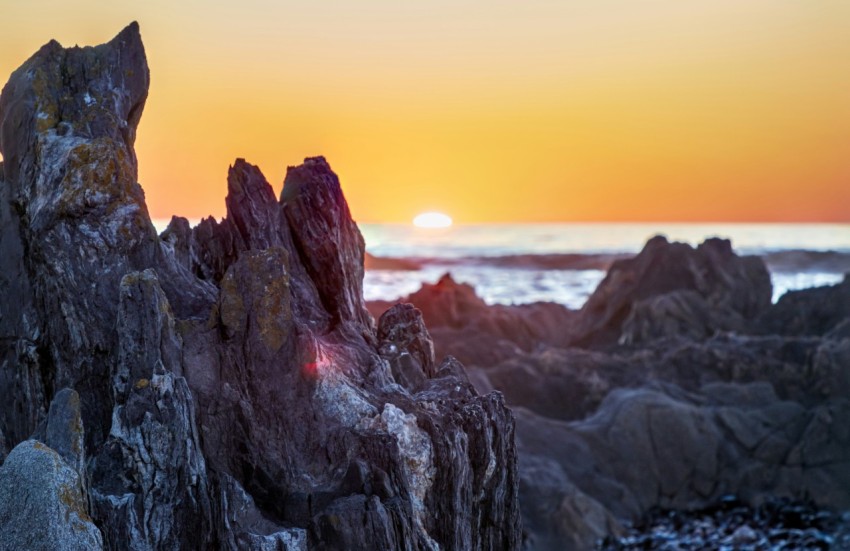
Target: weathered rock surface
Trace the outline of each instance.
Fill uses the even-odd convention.
[[[635,259],[617,262],[584,310],[568,315],[559,341],[553,337],[546,319],[535,328],[533,318],[517,318],[517,307],[487,307],[468,286],[459,286],[447,278],[408,297],[422,311],[438,350],[459,350],[471,366],[469,377],[480,390],[501,390],[516,414],[521,506],[529,548],[541,550],[588,549],[601,537],[622,535],[626,525],[637,522],[654,509],[691,510],[709,506],[731,493],[753,506],[778,498],[814,499],[818,506],[838,510],[850,510],[850,351],[850,287],[846,284],[789,293],[774,305],[770,304],[770,285],[760,259],[735,257],[726,241],[711,240],[696,249],[656,238]],[[475,331],[495,319],[506,321],[498,330]]]
[[[573,344],[581,346],[603,346],[618,342],[634,343],[657,337],[683,335],[697,338],[711,335],[716,330],[739,330],[770,306],[772,288],[769,274],[763,262],[758,257],[739,257],[733,253],[730,241],[715,238],[707,240],[695,249],[684,243],[670,243],[661,235],[648,241],[641,253],[632,259],[617,260],[582,309],[572,339]]]
[[[434,377],[436,373],[435,358],[433,343],[423,321],[421,312],[410,304],[399,304],[390,308],[380,317],[377,334],[380,354],[390,363],[394,379],[399,383],[413,392],[427,380]]]
[[[87,479],[90,502],[80,506],[98,528],[91,533],[108,549],[517,549],[521,539],[513,416],[498,393],[479,395],[455,359],[436,363],[430,337],[416,311],[404,309],[382,321],[379,333],[362,300],[364,241],[351,216],[338,180],[325,159],[316,156],[289,170],[279,200],[258,168],[238,159],[228,174],[227,217],[219,223],[210,217],[194,228],[178,217],[160,237],[152,228],[139,184],[133,142],[147,93],[148,70],[137,25],[133,24],[102,47],[65,49],[51,41],[12,75],[0,98],[0,149],[4,156],[0,203],[0,432],[10,447],[35,434],[52,442],[73,462],[81,489]],[[86,428],[83,449],[75,456],[80,440],[67,440],[80,418]],[[17,535],[36,528],[24,518],[14,526]],[[68,410],[75,394],[75,390],[81,406],[76,417]]]
[[[11,551],[26,549],[53,551],[88,551],[103,548],[101,534],[89,516],[79,474],[54,450],[35,440],[28,440],[17,445],[8,456],[0,469],[0,550]]]

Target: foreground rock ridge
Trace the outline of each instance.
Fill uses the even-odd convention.
[[[364,241],[350,214],[336,175],[321,156],[289,169],[279,200],[258,168],[240,159],[228,171],[227,218],[203,220],[195,229],[179,217],[158,237],[151,223],[137,177],[134,138],[148,92],[149,73],[138,27],[134,22],[106,45],[66,49],[51,41],[13,73],[0,98],[0,358],[0,534],[0,549],[518,549],[521,543],[514,419],[499,393],[478,394],[455,359],[437,360],[419,310],[399,307],[375,324],[362,299]]]

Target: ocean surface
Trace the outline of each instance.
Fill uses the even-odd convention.
[[[368,253],[380,261],[372,264],[383,268],[367,270],[364,283],[365,298],[391,300],[405,296],[419,289],[423,282],[434,283],[445,273],[450,273],[455,280],[473,285],[480,296],[489,303],[518,304],[540,301],[552,301],[579,309],[605,275],[605,269],[614,259],[638,253],[649,238],[660,233],[669,239],[697,245],[708,237],[729,238],[737,254],[764,256],[770,270],[774,287],[774,301],[789,290],[832,284],[841,281],[845,272],[850,272],[850,224],[672,224],[576,223],[572,224],[502,224],[458,225],[443,229],[426,229],[405,225],[381,224],[360,224]],[[167,224],[168,220],[154,220],[160,232]]]
[[[448,271],[455,279],[473,285],[480,296],[490,303],[517,304],[538,301],[558,302],[579,309],[605,275],[603,267],[607,256],[637,254],[649,238],[658,234],[695,245],[712,236],[730,238],[737,254],[769,256],[775,301],[788,290],[838,283],[850,268],[850,225],[824,224],[599,224],[527,224],[455,226],[445,229],[422,229],[404,225],[361,224],[360,228],[366,241],[367,252],[377,257],[413,260],[418,270],[368,270],[363,289],[367,300],[399,298],[417,290],[424,281],[432,283]],[[596,258],[600,262],[581,262],[582,258],[592,260]]]

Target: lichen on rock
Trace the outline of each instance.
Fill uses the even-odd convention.
[[[219,222],[209,217],[192,229],[185,219],[175,218],[161,237],[154,232],[137,178],[135,133],[147,96],[149,74],[138,26],[133,23],[109,43],[92,48],[68,48],[51,41],[12,75],[0,98],[0,149],[4,157],[4,184],[0,189],[0,267],[0,336],[0,382],[11,390],[14,399],[0,402],[0,430],[12,446],[45,427],[50,438],[64,434],[62,453],[84,467],[96,532],[108,549],[419,549],[423,548],[518,549],[521,539],[512,415],[499,398],[452,390],[466,378],[460,365],[437,378],[431,340],[420,319],[384,320],[385,335],[410,335],[403,345],[419,362],[415,385],[399,382],[379,349],[375,326],[362,298],[364,242],[345,200],[339,180],[325,159],[317,156],[289,169],[280,200],[258,168],[239,158],[228,171],[227,217]],[[79,394],[80,417],[86,428],[84,443],[72,439],[73,418],[52,415],[73,401],[65,386]],[[360,423],[378,416],[381,422],[368,430]],[[460,472],[460,487],[447,479]],[[457,399],[456,407],[433,405]]]
[[[0,549],[7,551],[22,549],[34,549],[83,551],[104,548],[100,532],[89,516],[79,474],[54,450],[35,440],[28,440],[19,444],[12,450],[0,469]]]

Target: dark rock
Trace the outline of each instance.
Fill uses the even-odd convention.
[[[473,377],[483,378],[489,386],[504,393],[507,402],[511,405],[525,407],[540,415],[554,419],[569,420],[581,419],[593,412],[612,389],[625,386],[638,386],[645,381],[646,376],[635,368],[633,364],[625,359],[579,349],[545,348],[528,354],[519,354],[487,369],[474,370]]]
[[[516,355],[522,351],[529,351],[541,343],[560,345],[565,343],[575,314],[563,306],[551,303],[538,303],[514,306],[488,305],[478,296],[470,285],[455,282],[447,273],[435,284],[424,284],[420,290],[400,301],[406,303],[411,303],[421,311],[424,321],[435,341],[437,356],[453,355],[466,365],[489,366]],[[370,309],[376,317],[391,307],[392,303],[377,301],[370,304]]]
[[[374,322],[363,304],[363,288],[365,243],[351,216],[337,177],[323,157],[306,158],[303,165],[288,168],[281,195],[281,202],[298,250],[310,277],[316,285],[323,304],[336,323],[347,321],[359,328],[363,335],[371,335]]]
[[[307,535],[305,529],[287,528],[277,525],[265,518],[256,506],[252,497],[229,475],[223,474],[219,483],[220,493],[218,503],[221,509],[218,514],[225,540],[220,544],[225,548],[252,551],[262,551],[268,549],[288,551],[307,551]]]
[[[379,320],[377,333],[379,350],[382,356],[389,361],[395,381],[412,391],[419,387],[425,380],[434,376],[436,371],[433,342],[423,322],[421,312],[411,304],[398,304],[386,311]]]
[[[148,70],[137,25],[132,24],[108,44],[92,48],[63,49],[54,41],[44,47],[12,75],[0,98],[0,145],[6,161],[6,183],[0,191],[0,225],[4,227],[2,265],[4,296],[10,297],[0,324],[0,333],[14,339],[4,344],[2,378],[24,404],[4,403],[0,423],[13,441],[25,439],[43,417],[51,396],[63,386],[79,391],[89,447],[103,441],[108,430],[112,399],[109,376],[115,359],[109,354],[116,346],[115,322],[119,282],[127,272],[154,266],[167,278],[164,287],[173,298],[172,306],[184,315],[195,315],[212,304],[211,287],[191,283],[195,278],[165,253],[150,222],[141,187],[136,181],[135,132],[147,94]],[[23,417],[12,408],[22,407],[27,413]]]
[[[180,376],[180,346],[169,304],[152,269],[144,272],[128,274],[122,279],[117,331],[119,336],[118,365],[113,377],[115,404],[109,436],[92,465],[92,500],[96,519],[102,523],[105,542],[109,548],[174,549],[184,547],[190,542],[197,547],[207,547],[212,543],[213,531],[206,467],[195,421],[194,402],[186,380]]]
[[[622,325],[619,342],[626,345],[644,342],[666,337],[674,336],[700,340],[710,337],[719,330],[728,331],[740,331],[746,327],[746,321],[742,316],[733,310],[713,308],[697,291],[686,290],[672,292],[648,298],[633,304],[631,312]]]
[[[84,477],[86,461],[85,455],[84,432],[80,406],[80,397],[74,390],[65,388],[57,393],[50,404],[46,427],[46,444],[55,451],[74,469]]]
[[[0,468],[0,551],[16,551],[22,549],[32,549],[86,551],[103,548],[101,534],[89,516],[79,474],[55,451],[35,440],[26,440],[14,448]]]
[[[658,507],[684,511],[706,507],[729,492],[737,493],[750,506],[781,496],[802,498],[816,496],[819,507],[850,508],[847,473],[850,462],[850,436],[840,428],[850,425],[850,406],[845,389],[850,388],[850,342],[842,333],[840,286],[794,294],[800,326],[817,327],[812,336],[763,335],[764,325],[778,306],[741,309],[730,297],[741,291],[726,277],[740,268],[745,274],[748,260],[661,243],[659,255],[672,246],[676,257],[686,266],[668,265],[686,279],[666,282],[669,288],[632,302],[615,335],[622,344],[594,350],[553,346],[556,341],[530,336],[527,342],[492,328],[479,342],[475,327],[485,327],[504,313],[503,307],[485,305],[468,286],[460,286],[447,278],[408,297],[421,307],[438,350],[460,350],[481,367],[470,371],[469,378],[481,390],[501,390],[510,406],[517,408],[520,493],[528,548],[539,550],[587,549],[603,536],[622,534],[625,526]],[[703,254],[717,265],[698,286],[692,269]],[[769,298],[769,287],[757,285],[759,268],[750,282],[742,278],[739,286],[753,285]],[[726,544],[744,539],[748,534],[731,530]],[[648,290],[662,285],[655,274],[643,283]],[[546,335],[545,322],[525,334]],[[577,326],[566,322],[560,326],[568,336]],[[772,321],[779,327],[783,323],[780,315]],[[840,307],[825,303],[827,296]]]
[[[841,323],[850,318],[850,276],[846,276],[842,282],[835,285],[789,292],[780,297],[779,301],[762,315],[761,320],[763,333],[794,336],[813,335],[823,335],[838,327]]]
[[[105,46],[63,49],[53,41],[13,74],[0,99],[0,149],[5,157],[4,184],[0,189],[0,384],[9,398],[0,402],[0,432],[12,446],[37,431],[64,452],[73,450],[73,394],[58,389],[74,388],[79,394],[93,520],[102,531],[104,546],[113,549],[204,549],[405,548],[517,549],[521,538],[513,417],[498,394],[480,395],[469,385],[462,366],[452,360],[436,365],[429,336],[415,310],[400,309],[381,323],[381,339],[397,341],[423,377],[396,384],[391,364],[379,353],[374,324],[362,301],[363,240],[350,214],[337,178],[323,158],[312,158],[289,170],[280,202],[258,168],[238,159],[228,173],[227,217],[219,223],[209,217],[195,228],[179,217],[158,237],[152,227],[138,182],[133,140],[147,91],[147,65],[135,23]]]
[[[623,339],[632,341],[640,337],[672,336],[682,334],[705,335],[717,330],[734,330],[747,321],[753,320],[770,306],[772,288],[769,274],[763,262],[758,257],[739,257],[734,254],[729,240],[709,239],[695,249],[684,243],[670,243],[661,235],[648,241],[641,253],[634,258],[616,261],[580,312],[579,321],[572,339],[573,344],[581,346],[601,346],[613,344]],[[676,321],[653,322],[654,317],[660,315]],[[675,292],[681,293],[674,298],[664,296]]]

